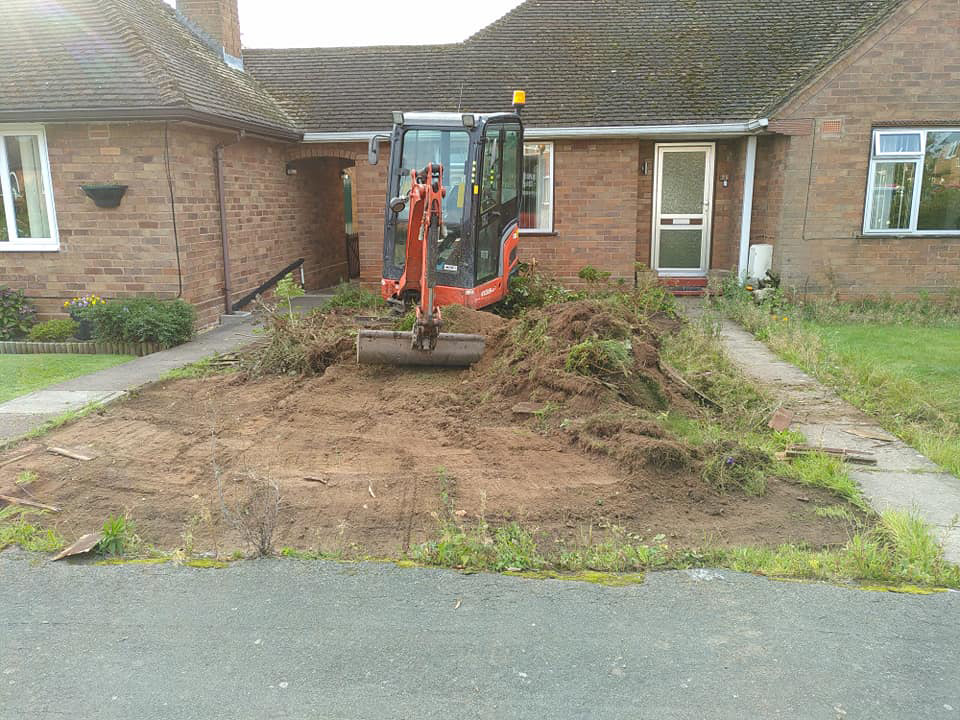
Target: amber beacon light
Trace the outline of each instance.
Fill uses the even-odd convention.
[[[526,94],[524,90],[515,90],[513,93],[513,106],[515,111],[519,113],[526,103]]]

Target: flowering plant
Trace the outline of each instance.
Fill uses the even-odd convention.
[[[104,304],[106,301],[94,294],[76,297],[63,303],[63,306],[74,320],[79,320],[84,310],[99,305]]]
[[[0,340],[7,340],[16,338],[25,334],[35,322],[36,312],[21,290],[15,290],[5,286],[0,286]]]

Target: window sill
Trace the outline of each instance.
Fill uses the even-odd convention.
[[[59,252],[59,243],[18,243],[13,243],[6,241],[0,243],[0,252]]]
[[[521,229],[518,233],[522,236],[531,236],[550,237],[554,237],[558,235],[557,231],[537,230],[527,230]]]
[[[881,239],[936,239],[955,240],[960,239],[960,232],[919,232],[921,233],[908,232],[904,233],[884,232],[860,233],[854,236],[857,240]]]

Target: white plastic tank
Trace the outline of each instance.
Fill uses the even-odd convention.
[[[771,269],[773,248],[772,244],[758,244],[750,246],[749,250],[747,272],[747,277],[748,281],[756,282],[762,280],[766,277],[767,271]]]

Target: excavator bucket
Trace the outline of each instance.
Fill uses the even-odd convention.
[[[364,329],[357,334],[357,362],[362,364],[407,365],[453,367],[467,367],[480,360],[485,350],[485,337],[477,334],[439,333],[435,348],[431,350],[413,349],[413,332]]]

